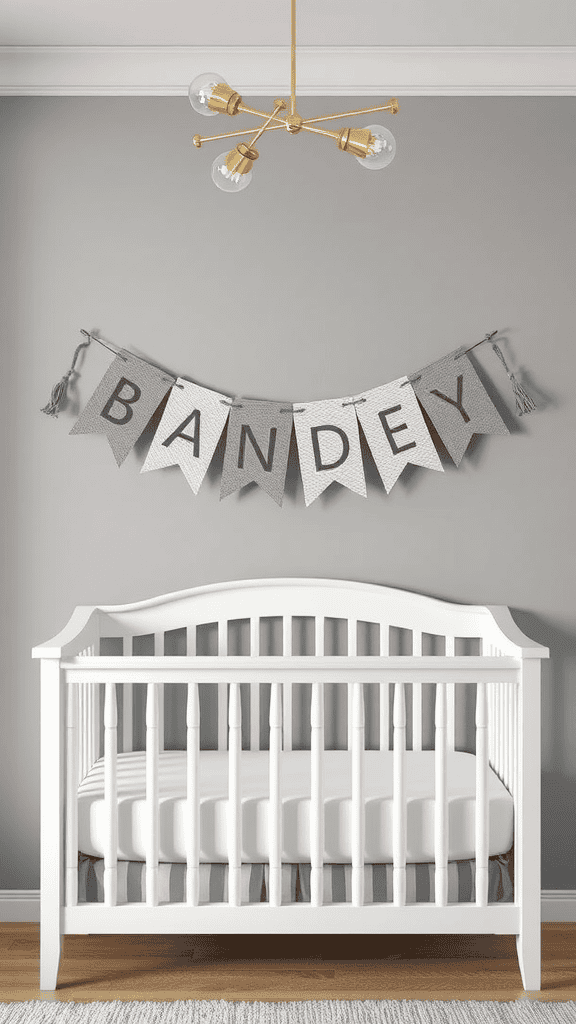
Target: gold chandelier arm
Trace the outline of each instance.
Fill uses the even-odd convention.
[[[336,119],[347,116],[352,116],[360,114],[366,114],[384,110],[388,110],[393,113],[397,113],[399,108],[397,99],[391,99],[388,104],[339,113],[313,118],[305,119],[302,124],[303,129],[307,125],[321,121]]]
[[[268,127],[272,119],[274,119],[279,111],[286,109],[286,102],[282,99],[277,99],[275,102],[275,107],[272,113],[268,117],[265,123],[263,124],[250,141],[249,146],[252,147]]]
[[[244,112],[252,114],[259,117],[265,118],[269,118],[271,116],[268,113],[257,110],[248,106],[243,103],[240,103],[237,108],[238,112]],[[286,121],[281,118],[272,115],[272,120],[280,122],[280,125],[286,127]]]
[[[292,116],[296,114],[296,0],[291,0],[291,102],[290,113]]]
[[[202,137],[198,135],[193,136],[193,141],[196,148],[200,148],[204,142],[217,140],[225,138],[230,138],[238,136],[252,135],[254,131],[253,127],[252,129],[240,130],[209,137]],[[267,131],[280,129],[285,127],[284,123],[280,124],[274,125],[269,125],[263,130]]]
[[[307,131],[315,133],[338,139],[340,133],[336,131],[311,127],[307,122],[303,122],[300,129]]]

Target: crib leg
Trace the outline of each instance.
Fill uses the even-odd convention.
[[[40,930],[40,992],[56,990],[59,965],[62,945],[62,937],[58,928],[48,927],[42,922]]]
[[[538,921],[538,927],[530,930],[524,929],[516,937],[517,953],[519,966],[524,989],[528,991],[541,991],[541,944],[540,925]]]

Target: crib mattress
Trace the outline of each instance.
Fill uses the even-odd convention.
[[[310,751],[293,751],[281,753],[281,787],[283,826],[282,861],[296,863],[310,862]],[[365,862],[376,864],[393,862],[392,838],[393,751],[365,751]],[[200,757],[200,861],[206,864],[227,862],[228,756],[226,751],[202,751]],[[405,761],[407,804],[407,863],[434,862],[434,751],[407,751]],[[159,861],[179,863],[186,861],[186,751],[165,751],[159,756]],[[325,864],[351,863],[351,755],[349,751],[324,751]],[[118,753],[118,858],[127,861],[146,860],[145,752]],[[248,864],[268,861],[268,751],[242,751],[241,764],[242,822],[242,860]],[[475,756],[451,750],[447,753],[448,813],[449,827],[448,860],[467,860],[475,857]],[[103,759],[99,759],[79,786],[78,825],[78,847],[81,852],[98,858],[104,855],[106,832]],[[513,799],[491,768],[488,779],[489,825],[489,857],[509,851],[513,840]]]

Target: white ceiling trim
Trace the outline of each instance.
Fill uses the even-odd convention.
[[[297,49],[297,93],[302,96],[441,95],[495,96],[500,95],[576,95],[576,46],[528,47],[306,47]],[[290,47],[138,47],[0,46],[0,95],[186,96],[189,82],[200,72],[216,69],[241,95],[286,96],[290,90]]]

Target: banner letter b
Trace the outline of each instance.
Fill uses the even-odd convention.
[[[100,414],[101,417],[117,425],[123,425],[127,423],[132,419],[133,411],[130,406],[138,401],[141,396],[141,389],[135,384],[124,377],[121,377],[112,394]],[[124,406],[125,411],[123,416],[119,418],[110,414],[113,406],[116,402]],[[126,385],[132,389],[132,396],[121,397],[121,393]]]

